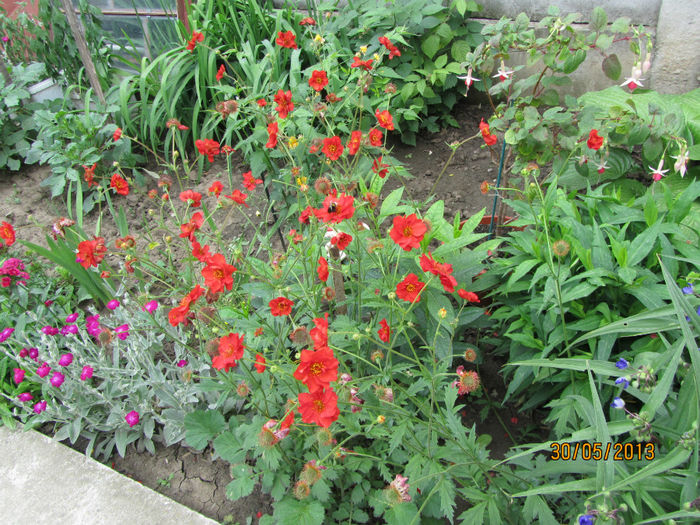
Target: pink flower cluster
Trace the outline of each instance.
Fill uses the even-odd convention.
[[[15,258],[9,258],[4,262],[0,268],[0,286],[7,288],[13,284],[13,278],[16,278],[15,284],[19,284],[26,285],[26,282],[30,277],[28,273],[24,271],[25,267],[24,263],[19,259]]]

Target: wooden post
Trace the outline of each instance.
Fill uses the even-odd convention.
[[[101,103],[105,104],[105,97],[98,79],[95,67],[89,51],[87,45],[82,27],[80,22],[76,16],[71,0],[61,0],[62,5],[80,54],[82,61],[87,73],[88,78],[92,87]]]
[[[187,13],[187,8],[191,2],[188,0],[177,0],[177,10],[178,20],[182,22],[185,28],[188,33],[190,32],[190,28]]]

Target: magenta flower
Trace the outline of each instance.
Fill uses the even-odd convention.
[[[125,417],[125,419],[129,426],[132,427],[138,424],[139,422],[139,413],[136,411],[132,411],[128,413]]]
[[[158,307],[158,303],[156,300],[152,300],[147,303],[146,303],[142,309],[143,311],[147,311],[149,313],[153,313]]]
[[[114,299],[112,300],[110,300],[106,305],[107,308],[111,310],[114,310],[120,306],[120,302],[118,300]]]
[[[88,316],[86,319],[86,329],[88,333],[94,337],[98,337],[102,330],[99,324],[99,314],[92,316]]]
[[[66,323],[72,323],[76,321],[79,315],[79,313],[75,312],[77,313],[70,314],[65,320]]]
[[[33,410],[36,414],[39,414],[47,409],[47,401],[43,400],[34,405]]]
[[[29,352],[27,348],[22,348],[18,355],[18,357],[23,358],[28,356]]]
[[[10,37],[4,36],[2,38],[3,43],[7,43],[10,39],[8,38]]]
[[[122,340],[125,340],[129,335],[129,326],[128,324],[124,324],[115,328],[115,333],[118,338]]]
[[[40,330],[46,335],[56,335],[59,333],[59,329],[54,327],[48,326],[49,325],[45,326]]]
[[[183,368],[183,367],[187,366],[188,362],[187,360],[182,359],[177,362],[177,367]]]
[[[44,303],[46,307],[50,307],[53,303],[53,301],[51,300],[46,300]]]
[[[10,327],[3,329],[0,333],[0,343],[6,341],[11,335],[14,331],[16,329],[12,328],[8,328]]]
[[[23,382],[25,376],[25,372],[23,369],[15,368],[14,367],[13,372],[14,380],[16,384],[19,384]]]
[[[59,366],[68,366],[72,363],[73,359],[73,357],[72,353],[62,354],[58,362]]]
[[[36,348],[30,348],[28,352],[28,354],[29,358],[35,361],[37,360],[38,356],[38,349]]]
[[[47,376],[52,368],[45,362],[36,370],[37,375],[42,378]]]
[[[93,374],[94,369],[92,367],[85,365],[82,370],[80,377],[81,381],[85,381],[91,378]]]
[[[23,402],[30,401],[33,399],[33,395],[30,393],[22,393],[17,396],[19,400],[19,401]]]
[[[65,377],[62,373],[58,372],[54,372],[50,380],[51,385],[57,388],[59,388],[63,383],[65,379]]]
[[[78,333],[78,329],[77,325],[73,324],[69,324],[62,327],[60,331],[61,335],[76,334]]]

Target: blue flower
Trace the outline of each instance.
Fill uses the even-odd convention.
[[[595,518],[594,516],[590,515],[584,515],[579,517],[579,525],[593,525]]]
[[[612,402],[611,405],[613,408],[620,409],[624,408],[625,404],[623,400],[619,397],[615,397]]]
[[[627,378],[623,377],[620,377],[615,380],[615,384],[619,386],[622,386],[623,389],[625,389],[629,386],[629,382]]]
[[[615,366],[619,369],[626,369],[629,365],[628,361],[626,359],[622,358],[621,358],[616,362]]]
[[[689,283],[686,287],[682,288],[682,290],[683,294],[688,295],[693,294],[693,284],[691,283]]]

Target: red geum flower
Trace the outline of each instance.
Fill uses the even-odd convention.
[[[89,167],[83,164],[82,166],[84,169],[84,179],[88,184],[88,188],[99,185],[94,181],[95,170],[96,168],[96,163]]]
[[[326,101],[329,103],[333,103],[342,101],[342,98],[337,96],[335,93],[332,92],[326,95]]]
[[[330,388],[325,390],[320,390],[310,393],[303,393],[299,394],[299,410],[303,423],[315,423],[324,428],[328,428],[332,423],[338,419],[340,412],[337,406],[338,395]]]
[[[484,122],[482,117],[479,127],[483,138],[486,144],[490,146],[495,144],[498,140],[496,135],[490,133],[490,129],[488,123]]]
[[[477,303],[481,302],[477,294],[473,292],[469,292],[463,289],[459,289],[457,292],[459,296],[460,297],[465,300],[469,302],[473,302]]]
[[[591,149],[595,150],[599,150],[602,146],[604,142],[604,138],[598,135],[598,131],[596,129],[592,129],[589,134],[589,138],[587,140],[587,146]]]
[[[381,156],[373,161],[372,170],[375,173],[381,178],[385,178],[388,172],[389,165],[382,163],[383,156]]]
[[[409,251],[414,248],[419,248],[421,242],[427,230],[426,224],[414,214],[407,216],[395,216],[393,220],[393,227],[389,233],[390,237],[405,251]]]
[[[128,235],[122,238],[117,238],[115,241],[115,247],[118,249],[127,249],[135,247],[135,240],[132,235]]]
[[[330,348],[326,347],[311,351],[307,349],[302,350],[299,364],[294,374],[294,378],[304,383],[308,388],[311,393],[329,387],[330,382],[337,380],[338,375],[337,371],[339,363],[334,357],[333,352]]]
[[[236,151],[235,149],[228,145],[224,145],[220,147],[220,151],[228,156]]]
[[[404,280],[397,284],[396,293],[397,297],[408,302],[415,303],[419,302],[421,298],[420,293],[425,286],[425,283],[421,282],[415,274],[409,273]]]
[[[323,147],[322,152],[326,155],[329,160],[335,161],[342,155],[344,148],[342,144],[339,136],[333,136],[332,138],[323,138]]]
[[[295,34],[291,31],[282,32],[280,31],[276,40],[276,44],[282,47],[294,49],[297,49],[295,38]]]
[[[218,180],[213,182],[211,186],[209,187],[208,192],[213,193],[218,198],[223,190],[223,184],[219,181]],[[181,196],[182,198],[182,193]]]
[[[124,196],[128,195],[129,191],[129,187],[127,181],[115,172],[112,177],[110,182],[110,186],[119,194]]]
[[[257,105],[262,108],[263,106],[264,108],[267,104],[267,103],[264,99],[258,99],[256,102]]]
[[[317,269],[317,273],[319,278],[322,282],[326,282],[329,276],[329,266],[327,260],[323,257],[319,257]]]
[[[292,99],[291,91],[284,91],[280,89],[274,97],[274,102],[279,105],[275,108],[278,113],[280,118],[283,119],[294,109],[294,105]]]
[[[265,371],[266,367],[266,362],[265,358],[262,354],[258,353],[257,353],[255,357],[255,359],[254,366],[257,372],[257,373],[261,374]]]
[[[186,48],[190,52],[194,50],[195,47],[198,42],[202,42],[204,40],[204,36],[203,34],[196,31],[192,31],[192,36],[187,45]]]
[[[317,350],[328,346],[328,313],[325,313],[324,318],[314,318],[313,320],[315,327],[308,332],[313,342],[314,349]]]
[[[257,179],[252,176],[252,170],[247,172],[243,173],[243,186],[247,188],[249,191],[253,191],[258,185],[263,183],[262,179]]]
[[[439,276],[441,283],[447,293],[454,293],[454,288],[457,284],[456,279],[452,276],[453,268],[451,264],[445,263],[438,263],[433,258],[431,253],[421,255],[420,264],[422,270],[431,273],[434,275]]]
[[[244,193],[237,189],[235,189],[232,193],[231,195],[226,195],[225,197],[232,200],[237,203],[240,204],[244,205],[245,207],[249,207],[247,203],[245,202],[248,196],[248,195]]]
[[[210,162],[214,162],[214,155],[220,154],[220,144],[216,141],[212,139],[199,139],[195,141],[195,145],[198,150],[200,154],[206,156]]]
[[[375,116],[377,119],[379,126],[385,129],[390,130],[395,130],[392,116],[388,110],[384,110],[380,112],[379,109],[375,109]]]
[[[301,224],[306,224],[308,225],[310,221],[310,217],[315,211],[311,206],[307,206],[300,214],[299,218],[298,219]]]
[[[314,26],[316,25],[316,21],[313,18],[309,17],[304,17],[299,23],[299,25],[303,26],[306,25]]]
[[[200,229],[203,224],[204,218],[202,212],[197,212],[193,214],[188,223],[185,223],[180,226],[181,233],[178,237],[184,238],[188,238],[191,242],[195,240],[194,232]]]
[[[100,237],[94,237],[94,239],[80,242],[78,246],[76,261],[86,269],[92,266],[98,266],[100,262],[104,259],[107,249],[104,243],[104,238]]]
[[[169,119],[166,123],[166,127],[171,128],[177,127],[178,130],[187,130],[190,128],[186,126],[182,124],[181,124],[179,120],[172,118],[174,119]]]
[[[238,270],[234,266],[227,263],[225,258],[221,253],[217,253],[205,260],[207,265],[200,271],[204,278],[206,286],[209,288],[210,293],[217,293],[223,291],[223,289],[231,290],[233,283],[233,273]]]
[[[272,122],[267,125],[267,131],[269,135],[268,141],[266,145],[267,148],[274,148],[277,146],[278,136],[277,138],[278,132],[278,122]]]
[[[379,130],[373,127],[368,133],[370,143],[372,146],[379,147],[383,146],[383,139],[384,141],[383,133]]]
[[[362,131],[353,131],[347,145],[349,155],[355,155],[359,150],[361,143],[362,135]]]
[[[372,69],[372,65],[373,59],[368,59],[370,60],[363,61],[356,55],[354,56],[353,57],[353,64],[351,64],[351,68],[362,68],[367,71],[369,71]]]
[[[290,300],[285,297],[277,297],[269,302],[270,311],[273,316],[287,316],[291,314],[292,308],[294,302]]]
[[[210,256],[209,251],[209,246],[207,245],[202,246],[196,240],[191,242],[192,248],[192,255],[198,260],[206,264],[207,260]]]
[[[119,140],[121,138],[122,134],[122,129],[118,127],[117,127],[113,134],[113,141],[115,142]]]
[[[15,232],[13,227],[9,222],[3,221],[0,225],[0,237],[4,242],[5,246],[10,246],[14,244],[15,240]],[[0,246],[2,246],[2,243],[0,243]]]
[[[378,334],[381,341],[388,343],[390,339],[391,330],[385,318],[379,322],[381,327],[378,331]]]
[[[180,193],[179,198],[182,202],[186,202],[191,206],[195,208],[200,207],[201,203],[201,197],[202,197],[201,193],[191,190],[187,190]]]
[[[311,88],[318,92],[319,92],[329,83],[326,72],[321,70],[314,70],[309,80],[309,84]]]
[[[394,45],[390,42],[388,38],[384,36],[385,37],[379,37],[379,42],[386,47],[389,52],[389,60],[393,59],[393,57],[397,56],[401,56],[400,50]]]
[[[352,196],[343,193],[339,196],[336,196],[336,190],[332,190],[330,194],[326,196],[320,209],[313,210],[316,217],[325,223],[339,223],[346,219],[350,219],[354,213],[354,200]]]
[[[225,67],[222,63],[219,68],[216,75],[216,80],[220,82],[223,78],[225,74]]]
[[[335,236],[330,239],[331,244],[336,245],[339,250],[345,250],[352,240],[353,238],[352,236],[344,232],[342,232]]]
[[[223,369],[227,371],[231,368],[237,366],[237,361],[243,357],[245,347],[243,343],[244,336],[236,333],[230,333],[226,336],[223,336],[219,341],[218,347],[219,355],[212,357],[212,363],[213,367],[219,370]]]

